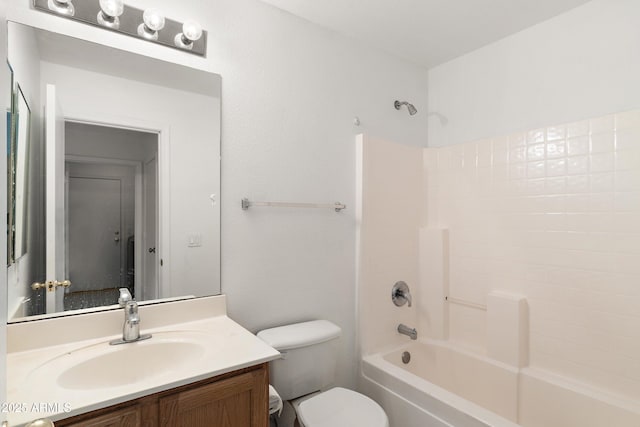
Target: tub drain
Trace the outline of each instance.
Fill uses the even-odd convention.
[[[402,354],[402,361],[404,364],[408,364],[410,362],[411,356],[410,352],[406,351],[405,350]]]

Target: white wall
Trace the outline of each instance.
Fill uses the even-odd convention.
[[[423,69],[330,32],[255,0],[222,0],[207,2],[136,1],[131,4],[142,7],[153,4],[177,19],[197,18],[209,32],[209,51],[206,60],[37,12],[28,10],[28,0],[20,0],[13,16],[56,30],[111,44],[123,46],[134,51],[220,73],[223,77],[222,146],[223,161],[222,172],[222,291],[228,295],[230,316],[253,331],[279,324],[315,318],[328,318],[344,329],[343,355],[340,365],[340,383],[347,385],[354,383],[355,286],[354,263],[354,135],[363,131],[388,139],[423,145],[427,135],[425,115],[410,116],[393,108],[393,101],[398,98],[410,100],[420,111],[426,111],[427,77]],[[278,200],[344,202],[350,207],[340,214],[330,211],[283,211],[260,209],[243,212],[238,205],[243,197]],[[351,122],[357,114],[363,125],[356,129]]]
[[[442,65],[429,70],[429,110],[440,113],[449,118],[445,127],[434,117],[430,119],[429,146],[440,146],[465,142],[558,123],[563,123],[640,107],[640,52],[637,41],[640,37],[640,2],[633,0],[595,0],[571,11]]]
[[[223,13],[223,32],[215,35],[225,41],[220,54],[230,54],[221,72],[223,76],[223,292],[229,296],[229,314],[254,332],[269,326],[310,319],[326,318],[343,327],[343,356],[340,364],[339,383],[352,386],[355,380],[355,318],[354,135],[363,131],[381,138],[421,145],[426,139],[426,119],[420,115],[412,117],[393,108],[393,101],[398,98],[411,100],[419,110],[426,107],[426,75],[424,71],[387,55],[369,49],[260,3],[251,1],[229,2]],[[283,211],[264,209],[242,212],[238,205],[242,196],[256,199],[347,203],[348,209],[339,214],[332,211]],[[358,115],[363,123],[359,128],[352,125],[353,115]]]
[[[231,54],[221,72],[223,76],[223,280],[223,292],[229,296],[229,314],[253,331],[270,326],[309,319],[326,318],[342,326],[344,335],[339,383],[352,386],[355,379],[355,319],[354,134],[364,131],[382,138],[421,145],[426,139],[426,119],[394,110],[393,101],[398,98],[411,100],[420,109],[426,107],[426,74],[423,70],[382,53],[371,50],[270,7],[253,1],[228,2],[224,15],[223,40],[223,52]],[[349,208],[339,214],[332,211],[281,211],[264,209],[242,212],[237,205],[242,197],[257,199],[320,202],[342,201]],[[362,127],[353,127],[353,115],[360,116]]]

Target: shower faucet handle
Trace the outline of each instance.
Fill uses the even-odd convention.
[[[408,304],[408,308],[412,306],[412,297],[408,286],[406,282],[402,281],[398,281],[393,285],[391,297],[394,304],[399,307],[405,305],[403,304]]]

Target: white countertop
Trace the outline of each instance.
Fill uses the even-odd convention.
[[[204,351],[184,364],[177,364],[175,369],[163,370],[162,374],[139,378],[128,384],[87,389],[73,389],[59,384],[60,367],[66,363],[71,367],[78,364],[77,354],[99,355],[120,350],[116,347],[153,345],[153,336],[150,340],[110,347],[109,340],[120,338],[121,333],[90,337],[93,323],[113,322],[114,313],[97,315],[73,316],[73,324],[77,324],[78,334],[85,339],[73,341],[73,334],[61,334],[60,343],[51,337],[62,324],[53,319],[25,324],[9,325],[9,329],[15,326],[14,331],[9,331],[9,352],[7,356],[7,389],[8,420],[11,426],[23,425],[38,418],[49,418],[55,421],[127,401],[243,368],[280,358],[280,353],[226,316],[226,308],[222,309],[220,300],[212,300],[207,311],[207,299],[200,299],[168,303],[140,309],[141,333],[156,334],[156,341],[164,336],[186,334],[202,343]],[[105,370],[113,371],[113,375],[132,375],[127,366],[105,366]],[[123,315],[119,309],[115,315],[121,329]],[[204,317],[193,320],[196,311],[202,311]],[[46,342],[46,346],[38,347],[34,344],[39,340]],[[145,328],[145,313],[149,321]],[[221,298],[224,307],[224,296],[208,298]]]

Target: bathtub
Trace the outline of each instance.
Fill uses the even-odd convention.
[[[389,416],[392,427],[579,427],[600,427],[605,426],[640,427],[640,409],[637,402],[624,400],[547,373],[530,368],[519,369],[456,347],[446,342],[422,339],[392,350],[363,357],[362,364],[361,390],[382,405]],[[402,356],[404,352],[409,352],[411,356],[409,363],[403,363]]]

